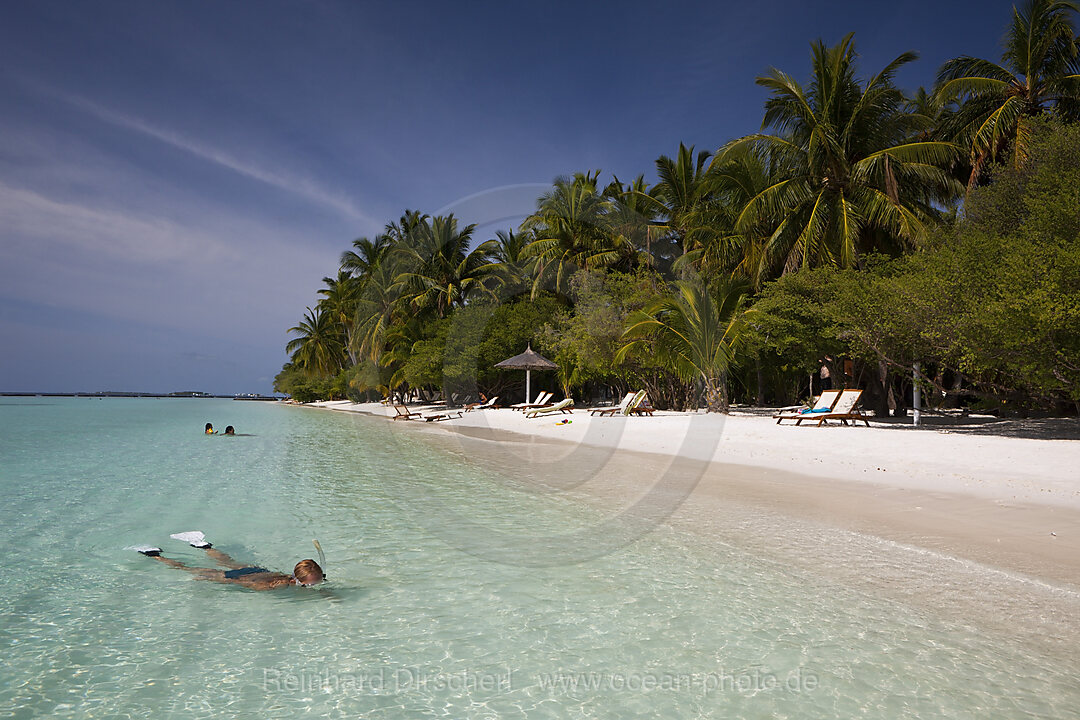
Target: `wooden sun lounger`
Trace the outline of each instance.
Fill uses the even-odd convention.
[[[419,413],[412,412],[405,406],[396,403],[392,405],[397,413],[393,418],[393,420],[408,420],[415,417],[419,417],[423,416]]]
[[[572,398],[567,398],[555,404],[526,411],[526,418],[535,418],[547,414],[561,413],[566,414],[573,414],[572,410],[574,402]]]
[[[548,401],[553,395],[553,393],[545,392],[540,395],[535,403],[521,403],[510,406],[512,409],[524,411],[540,408],[548,406]]]
[[[781,411],[773,416],[779,425],[785,419],[797,420],[813,418],[816,414],[824,414],[831,411],[836,406],[841,395],[841,390],[824,390],[812,408],[808,409],[795,409],[788,411]]]
[[[600,407],[589,409],[590,415],[597,416],[603,416],[621,414],[625,414],[626,408],[636,396],[636,393],[632,392],[626,394],[619,404],[611,407]]]
[[[423,419],[427,422],[434,422],[447,420],[462,417],[462,411],[454,411],[450,412],[436,413],[423,416]]]
[[[465,411],[468,412],[475,410],[492,409],[497,409],[496,400],[497,402],[499,396],[495,396],[484,403],[471,403],[465,406]]]
[[[839,420],[846,426],[851,419],[855,426],[860,419],[869,428],[868,417],[856,407],[861,398],[862,390],[844,390],[832,410],[826,413],[808,413],[796,420],[796,425],[800,425],[804,421],[816,421],[818,427],[830,420]]]
[[[652,416],[655,410],[648,402],[647,396],[644,391],[642,391],[639,398],[630,405],[627,410],[627,415],[634,414],[639,416],[644,415]]]

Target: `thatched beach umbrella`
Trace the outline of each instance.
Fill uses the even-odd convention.
[[[497,363],[494,367],[501,369],[524,369],[526,373],[526,394],[525,399],[526,403],[531,402],[531,370],[557,369],[558,365],[531,350],[531,342],[526,351],[520,354]]]

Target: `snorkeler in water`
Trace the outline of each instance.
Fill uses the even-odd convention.
[[[161,556],[161,548],[150,546],[137,546],[130,548],[172,567],[191,573],[199,579],[229,584],[237,584],[253,590],[266,590],[290,586],[312,586],[323,582],[326,578],[321,566],[312,559],[305,559],[296,564],[291,575],[275,572],[257,566],[248,566],[238,562],[222,551],[213,548],[201,531],[191,531],[170,535],[174,539],[188,542],[192,547],[204,549],[211,558],[227,570],[189,566],[179,561]],[[313,541],[322,560],[322,551],[317,541]]]

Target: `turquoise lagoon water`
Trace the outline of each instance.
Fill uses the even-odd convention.
[[[1080,658],[1075,651],[1080,601],[1074,591],[962,561],[729,503],[686,511],[642,535],[633,518],[610,518],[609,504],[578,489],[551,486],[559,448],[521,446],[510,463],[498,445],[365,417],[228,400],[0,399],[0,544],[0,717],[198,718],[203,717],[479,718],[772,717],[1070,717],[1080,713]],[[173,557],[199,563],[202,553],[168,538],[169,533],[196,528],[240,560],[286,571],[321,539],[330,581],[322,588],[258,593],[200,581],[123,548],[145,542],[161,545]],[[204,437],[206,422],[235,425],[247,437]],[[628,532],[608,553],[590,551],[622,530]]]

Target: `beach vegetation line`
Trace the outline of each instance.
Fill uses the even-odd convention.
[[[290,329],[289,362],[275,380],[275,389],[302,400],[399,396],[457,404],[521,392],[521,374],[498,372],[493,364],[532,346],[559,366],[537,378],[542,389],[593,402],[644,388],[652,408],[726,410],[733,403],[791,405],[833,386],[862,388],[865,406],[879,414],[905,414],[917,383],[932,410],[964,407],[1001,413],[1080,413],[1080,125],[1080,57],[1074,4],[1057,0],[1028,0],[1014,8],[999,62],[962,56],[944,63],[931,87],[908,92],[896,85],[896,73],[918,57],[904,52],[882,68],[861,69],[852,34],[831,45],[813,42],[806,79],[774,67],[755,80],[768,91],[761,130],[719,144],[715,152],[684,145],[655,161],[655,183],[640,175],[626,183],[591,169],[556,179],[522,223],[484,237],[458,217],[407,210],[375,237],[356,239],[299,323]]]

